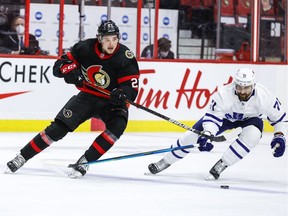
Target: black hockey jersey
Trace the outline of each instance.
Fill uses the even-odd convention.
[[[113,54],[104,54],[101,50],[101,45],[97,39],[87,39],[89,40],[81,41],[75,44],[70,52],[65,55],[75,63],[81,71],[84,78],[85,79],[83,87],[78,87],[79,90],[93,94],[102,97],[108,97],[102,93],[90,86],[97,86],[107,90],[111,91],[115,88],[122,88],[126,93],[128,99],[134,101],[138,93],[138,89],[139,69],[138,64],[133,53],[123,44],[119,43]]]

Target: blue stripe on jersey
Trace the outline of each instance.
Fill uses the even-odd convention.
[[[176,152],[172,151],[171,152],[174,156],[175,157],[179,159],[182,159],[184,157],[181,157],[174,153]],[[171,144],[171,149],[173,147]]]
[[[238,139],[236,139],[236,141],[245,151],[249,153],[251,151]],[[243,157],[239,154],[238,153],[232,146],[231,144],[229,147],[234,154],[239,158],[242,159]]]
[[[278,121],[271,123],[271,126],[273,126],[278,123],[282,121],[286,115],[286,113],[284,113]],[[266,118],[271,122],[271,119],[270,121],[269,117]]]
[[[206,112],[205,116],[209,117],[213,119],[214,119],[219,122],[223,122],[223,119],[220,119],[214,115],[207,113]]]
[[[179,159],[180,159],[184,158],[179,156],[173,151],[171,151],[174,156],[175,157]],[[190,153],[191,152],[184,150],[186,149],[181,149],[176,151],[181,151],[185,153],[186,154]],[[179,138],[177,141],[177,146],[180,147],[181,147],[181,145],[179,141]],[[171,148],[173,148],[173,145],[171,145]]]
[[[185,149],[179,149],[183,152],[186,153],[190,153],[190,151],[188,151]],[[181,145],[179,141],[179,138],[177,141],[177,146],[180,147],[181,147]]]
[[[229,147],[234,154],[239,158],[242,159],[243,157],[237,153],[237,151],[230,145]]]
[[[248,153],[251,151],[238,139],[236,139],[236,142]]]

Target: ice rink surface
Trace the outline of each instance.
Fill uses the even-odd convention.
[[[280,158],[273,158],[270,147],[271,133],[265,133],[260,143],[248,156],[238,163],[224,171],[218,181],[208,182],[204,180],[210,169],[221,157],[229,143],[216,143],[212,152],[200,152],[194,148],[188,156],[157,175],[144,175],[149,164],[162,158],[161,154],[96,164],[91,165],[87,175],[81,179],[71,179],[66,176],[70,170],[67,166],[77,160],[91,144],[99,132],[83,133],[70,133],[63,139],[30,160],[20,170],[12,174],[5,174],[7,162],[15,157],[19,150],[37,133],[0,133],[0,216],[129,216],[288,216],[288,196],[287,177],[288,151]],[[114,157],[170,147],[182,133],[125,133],[114,146],[103,158]],[[221,185],[228,185],[230,189],[221,189]]]

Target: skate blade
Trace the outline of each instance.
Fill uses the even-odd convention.
[[[72,179],[76,179],[84,177],[83,176],[80,172],[76,171],[71,172],[73,173],[68,174],[68,177]]]
[[[4,174],[13,174],[15,172],[13,172],[8,168],[10,167],[6,167],[6,171],[5,169]]]
[[[144,175],[151,176],[155,175],[151,173],[149,169],[146,169],[144,173]]]
[[[152,176],[155,175],[150,172],[148,171],[144,173],[144,175],[148,176]]]
[[[206,181],[215,181],[216,180],[213,175],[209,174],[211,175],[209,175],[206,177],[205,178]]]

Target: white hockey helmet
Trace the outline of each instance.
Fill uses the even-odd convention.
[[[255,81],[255,73],[252,69],[248,68],[240,68],[236,73],[235,77],[235,81],[234,81],[236,85],[243,86],[248,86],[253,85],[254,87]]]

